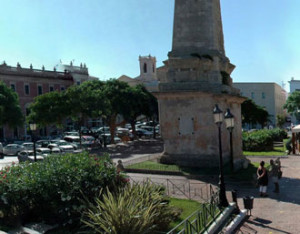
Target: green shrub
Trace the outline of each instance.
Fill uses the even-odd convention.
[[[269,135],[270,133],[273,140],[274,141],[283,141],[283,139],[286,139],[288,137],[287,132],[283,129],[278,128],[274,128],[274,129],[269,130]]]
[[[167,230],[171,221],[181,215],[177,208],[175,211],[169,204],[169,200],[165,197],[165,191],[161,186],[153,185],[149,183],[139,184],[129,185],[115,193],[108,190],[103,194],[101,198],[96,198],[95,202],[85,214],[84,222],[96,232],[101,233],[107,233],[122,234],[133,233],[137,234],[142,233],[153,233],[156,231],[160,231]]]
[[[39,219],[62,224],[73,223],[81,218],[82,211],[85,207],[82,203],[83,196],[91,199],[97,195],[101,189],[109,185],[112,189],[117,177],[115,169],[108,157],[99,158],[85,153],[80,154],[72,154],[60,156],[51,156],[39,163],[24,163],[6,168],[0,172],[0,222],[6,224],[10,222],[15,222],[15,218],[22,218],[22,221],[27,221],[31,219],[36,222]]]
[[[273,140],[271,134],[268,133],[269,130],[260,130],[253,132],[249,133],[245,132],[243,134],[243,150],[250,151],[271,151],[273,148]]]
[[[281,141],[286,138],[287,138],[287,133],[282,129],[276,128],[270,130],[266,129],[255,131],[250,133],[246,132],[243,132],[243,150],[248,151],[272,151],[273,149],[273,142],[276,141]]]

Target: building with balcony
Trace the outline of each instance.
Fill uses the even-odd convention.
[[[21,108],[24,116],[28,115],[28,107],[33,102],[34,98],[45,93],[55,91],[62,91],[74,84],[78,85],[87,80],[96,79],[93,77],[89,76],[87,65],[74,66],[72,62],[68,65],[59,64],[52,69],[54,70],[46,70],[44,66],[40,69],[33,68],[31,64],[29,68],[24,68],[18,63],[16,67],[10,66],[4,62],[0,66],[0,80],[13,90],[18,93]],[[25,122],[24,126],[14,129],[10,129],[6,126],[0,128],[0,139],[21,139],[27,136],[27,126]],[[47,128],[39,129],[39,135],[44,136],[49,135],[54,128]]]

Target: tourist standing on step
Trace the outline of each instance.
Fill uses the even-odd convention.
[[[275,193],[279,193],[279,182],[278,184],[279,170],[280,170],[277,164],[275,164],[275,163],[271,158],[270,163],[270,168],[269,170],[271,178],[275,186],[275,188],[273,192]]]
[[[260,165],[257,170],[257,176],[259,188],[260,196],[262,197],[266,197],[269,195],[267,195],[268,177],[268,173],[265,167],[264,168],[265,162],[261,160]]]

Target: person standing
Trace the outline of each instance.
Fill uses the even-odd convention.
[[[279,193],[279,185],[278,180],[279,170],[280,170],[278,165],[271,159],[270,162],[270,170],[269,168],[270,175],[275,186],[275,188],[273,192],[275,193]]]
[[[257,170],[257,176],[259,188],[260,196],[262,197],[266,197],[268,196],[267,192],[268,180],[268,173],[265,167],[264,168],[265,162],[261,160],[260,165]]]

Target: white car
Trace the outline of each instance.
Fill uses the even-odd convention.
[[[0,143],[0,158],[3,158],[4,157],[3,152],[3,146],[1,142]]]
[[[48,148],[37,148],[36,150],[37,154],[41,155],[45,157],[49,156],[51,154],[51,150]]]
[[[18,153],[18,158],[19,162],[23,162],[28,161],[33,162],[35,161],[34,152],[33,150],[24,150]],[[43,160],[44,158],[44,157],[36,152],[36,160],[39,161]]]
[[[25,142],[21,145],[25,148],[23,149],[29,150],[33,150],[34,144],[35,143],[29,142]]]
[[[56,141],[52,141],[53,143],[48,146],[48,149],[50,145],[54,147],[50,147],[52,148],[57,147],[61,150],[62,153],[73,153],[73,151],[74,151],[76,147],[67,142],[68,141],[62,140],[58,140]]]
[[[9,144],[4,147],[3,148],[3,154],[6,155],[17,155],[20,151],[24,150],[24,147],[20,145],[16,144]]]
[[[53,147],[51,150],[51,154],[61,154],[61,150],[57,147]]]

